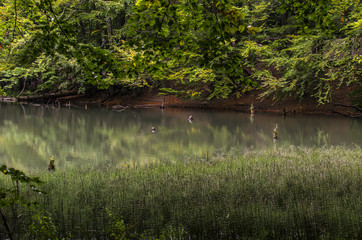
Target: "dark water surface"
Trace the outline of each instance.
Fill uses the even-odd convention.
[[[55,157],[57,168],[64,169],[78,167],[93,167],[106,164],[116,167],[127,165],[142,165],[154,162],[170,161],[177,161],[193,157],[204,159],[218,151],[226,151],[232,148],[242,148],[251,147],[257,149],[263,149],[273,147],[273,129],[278,124],[278,146],[298,145],[318,147],[328,145],[362,146],[362,121],[342,117],[320,116],[309,116],[292,115],[285,117],[274,114],[265,114],[257,113],[252,117],[246,113],[233,112],[171,109],[148,109],[136,110],[130,109],[120,112],[115,112],[105,108],[78,109],[74,108],[63,108],[55,109],[10,103],[0,103],[0,164],[4,164],[24,170],[37,170],[46,169],[50,158]],[[189,114],[195,119],[190,123],[188,119]],[[156,127],[156,133],[151,131],[152,127]]]

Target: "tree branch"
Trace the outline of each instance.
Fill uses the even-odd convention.
[[[332,112],[342,116],[352,118],[356,119],[354,118],[361,118],[362,116],[362,114],[356,115],[351,115],[345,114],[335,111]]]
[[[4,223],[4,225],[8,233],[9,238],[10,240],[14,240],[14,237],[9,225],[8,220],[7,222],[6,216],[2,209],[0,207],[0,214]]]
[[[335,103],[334,106],[341,106],[351,108],[357,109],[355,110],[362,112],[362,109],[356,106],[352,105],[347,105],[339,103]]]
[[[25,78],[22,90],[21,91],[16,97],[17,98],[22,94],[25,89],[26,85],[26,83],[27,79]]]
[[[15,14],[14,19],[14,23],[13,36],[13,40],[15,39],[15,35],[17,27],[17,1],[15,0],[14,3],[14,8]]]
[[[54,11],[50,0],[47,0],[51,14],[53,15],[54,19],[59,27],[61,31],[71,45],[73,45],[65,31],[63,30],[62,26],[59,21],[57,17],[57,16]]]

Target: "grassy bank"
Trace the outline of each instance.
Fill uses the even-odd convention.
[[[46,183],[40,187],[49,194],[35,196],[42,214],[52,218],[61,236],[71,233],[74,238],[84,237],[109,238],[109,232],[104,231],[114,224],[108,214],[107,210],[130,226],[127,232],[140,234],[146,232],[154,236],[159,236],[160,232],[170,226],[177,227],[182,226],[187,232],[186,236],[198,239],[359,239],[362,235],[361,225],[362,199],[361,181],[362,177],[362,149],[357,147],[350,148],[342,147],[314,148],[291,147],[277,150],[257,151],[252,150],[221,152],[208,159],[184,159],[177,162],[164,162],[141,167],[125,165],[117,169],[107,166],[98,166],[88,170],[72,170],[65,172],[41,173],[40,176]],[[31,216],[36,210],[26,210],[21,218],[23,233],[31,223]]]

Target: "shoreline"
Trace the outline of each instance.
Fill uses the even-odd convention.
[[[305,97],[302,101],[292,97],[287,97],[286,99],[276,101],[270,97],[262,99],[258,97],[261,92],[255,91],[246,93],[238,98],[234,96],[224,99],[198,100],[189,100],[180,98],[172,95],[166,96],[161,95],[156,92],[144,91],[141,94],[133,92],[127,95],[110,95],[108,91],[99,92],[95,94],[85,94],[79,95],[75,93],[68,95],[60,93],[52,94],[48,96],[41,95],[35,96],[22,96],[18,98],[12,97],[1,97],[0,102],[23,102],[32,103],[38,105],[49,105],[81,108],[96,107],[102,107],[111,108],[116,111],[131,108],[135,109],[158,108],[165,109],[169,108],[176,109],[194,109],[217,110],[222,110],[240,112],[250,112],[250,106],[253,105],[255,113],[265,112],[284,115],[297,114],[328,115],[335,116],[337,115],[354,118],[361,118],[362,116],[360,108],[353,106],[347,92],[339,90],[335,92],[333,98],[336,101],[322,104],[318,104],[312,97]]]

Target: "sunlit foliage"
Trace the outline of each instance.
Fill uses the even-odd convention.
[[[99,89],[122,88],[127,90],[140,88],[157,89],[162,94],[169,94],[196,99],[226,98],[234,95],[238,97],[253,89],[262,89],[261,97],[270,96],[276,99],[291,95],[301,98],[308,96],[314,97],[321,104],[332,100],[334,89],[348,87],[353,89],[361,85],[361,5],[359,0],[328,1],[274,0],[249,1],[245,0],[177,0],[173,1],[157,0],[88,1],[50,0],[3,0],[0,5],[0,86],[11,95],[56,91],[71,89],[84,92],[95,87]],[[359,91],[354,91],[355,98],[359,96]]]

